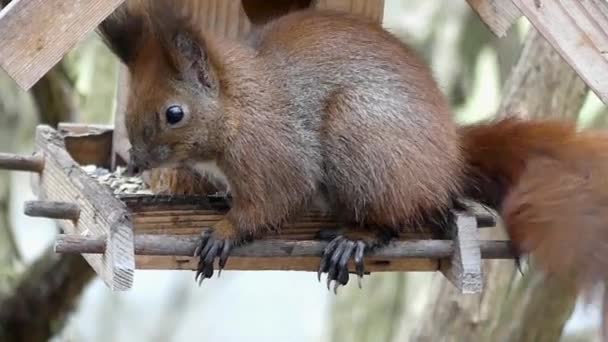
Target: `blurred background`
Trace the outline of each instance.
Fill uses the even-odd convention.
[[[442,330],[443,325],[427,328],[436,311],[436,299],[444,284],[442,275],[429,273],[373,274],[365,279],[361,291],[353,281],[336,296],[316,281],[316,274],[296,272],[225,272],[221,278],[208,281],[199,289],[190,272],[137,271],[133,290],[125,293],[111,293],[100,280],[74,266],[66,272],[85,272],[76,280],[84,285],[82,295],[66,290],[65,296],[75,296],[73,314],[54,316],[49,328],[56,333],[53,341],[336,341],[381,341],[434,340],[425,329]],[[464,1],[385,0],[384,26],[414,46],[431,65],[444,91],[451,99],[460,122],[469,123],[491,116],[499,107],[503,85],[518,57],[529,26],[523,18],[504,39],[496,39],[483,25]],[[72,52],[29,92],[22,92],[0,69],[0,149],[4,152],[32,152],[35,124],[44,123],[55,125],[61,121],[111,124],[115,104],[117,61],[94,34]],[[23,216],[23,202],[34,198],[30,188],[29,174],[2,172],[0,179],[0,299],[13,295],[20,280],[32,272],[31,266],[54,260],[48,249],[58,231],[52,222]],[[566,309],[567,322],[561,341],[595,341],[600,318],[597,306],[579,301],[573,314]],[[607,108],[590,92],[577,118],[582,127],[603,127],[608,119]],[[447,300],[444,304],[457,311],[462,300]],[[41,306],[32,315],[47,313],[53,309]],[[489,309],[479,305],[472,316]],[[503,310],[497,304],[488,310]],[[480,326],[491,323],[478,320]],[[460,329],[474,329],[461,324]],[[498,319],[491,324],[501,324]]]

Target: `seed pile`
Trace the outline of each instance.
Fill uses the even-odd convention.
[[[152,192],[140,177],[131,177],[126,175],[126,167],[117,167],[115,171],[111,172],[104,168],[93,165],[87,165],[82,167],[85,172],[101,184],[109,187],[115,195],[136,194],[152,194]]]

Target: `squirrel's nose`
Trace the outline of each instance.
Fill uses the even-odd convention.
[[[127,175],[133,177],[131,176],[136,176],[143,172],[147,167],[147,163],[142,160],[139,158],[137,153],[132,148],[130,151],[130,156],[129,161],[127,165]]]
[[[133,177],[139,175],[142,171],[141,167],[140,167],[137,165],[136,165],[130,161],[127,166],[127,175],[131,177]]]

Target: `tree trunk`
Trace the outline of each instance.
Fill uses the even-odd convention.
[[[427,312],[419,330],[412,335],[414,341],[471,341],[478,340],[503,341],[557,341],[573,310],[577,295],[570,284],[557,283],[553,278],[546,278],[540,271],[530,270],[520,280],[511,261],[486,261],[484,265],[484,292],[479,295],[462,295],[443,278],[437,278],[435,285],[436,298],[429,303]],[[588,89],[572,69],[533,28],[529,33],[519,60],[506,84],[499,116],[516,115],[533,118],[561,117],[576,120]],[[505,237],[501,230],[490,231],[490,238]]]

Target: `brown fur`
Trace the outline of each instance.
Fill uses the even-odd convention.
[[[556,122],[526,122],[510,119],[467,127],[458,131],[448,104],[427,67],[407,46],[375,24],[349,15],[306,10],[284,16],[264,27],[246,44],[217,40],[206,35],[163,1],[156,1],[147,20],[133,21],[147,23],[138,30],[127,24],[124,32],[135,32],[130,44],[113,45],[113,49],[129,67],[133,79],[126,122],[137,161],[146,168],[172,164],[200,164],[223,172],[234,197],[234,204],[221,228],[221,236],[257,234],[262,227],[278,224],[321,195],[346,224],[389,227],[396,232],[401,225],[421,223],[431,213],[447,214],[457,196],[466,195],[500,210],[516,247],[522,252],[534,252],[545,269],[569,274],[576,271],[580,279],[602,277],[608,249],[603,246],[608,230],[603,226],[608,219],[608,188],[603,180],[608,170],[607,137],[594,133],[577,133],[574,125]],[[167,105],[178,103],[190,111],[187,122],[177,127],[168,127],[162,116]]]
[[[468,181],[467,194],[476,199],[499,210],[512,241],[521,253],[532,253],[536,260],[546,271],[575,279],[583,285],[606,279],[608,262],[608,185],[608,134],[594,131],[578,132],[573,124],[562,122],[528,122],[515,119],[505,120],[468,127],[462,130],[465,151],[472,176]]]
[[[417,222],[426,211],[449,206],[453,194],[459,191],[456,180],[460,175],[462,162],[451,111],[426,65],[407,46],[374,24],[351,16],[326,12],[303,11],[282,17],[259,31],[252,46],[212,39],[176,17],[176,12],[163,7],[161,11],[153,9],[142,34],[131,46],[137,46],[137,52],[117,54],[136,57],[125,61],[131,71],[132,83],[126,123],[134,153],[144,168],[171,164],[215,161],[228,180],[235,205],[228,215],[230,221],[243,232],[257,231],[260,227],[279,224],[322,193],[345,221],[397,227]],[[163,107],[167,102],[183,104],[192,110],[190,122],[182,127],[171,129],[163,128]],[[180,34],[186,37],[182,50],[175,41]],[[208,79],[209,87],[205,88],[197,84],[201,77]],[[203,55],[201,59],[189,60],[192,50]],[[182,23],[183,27],[169,25],[165,23]]]
[[[191,195],[203,195],[212,194],[225,191],[225,187],[220,184],[216,184],[207,177],[187,168],[178,168],[158,168],[149,171],[148,175],[144,178],[147,184],[153,192],[157,194],[186,196]]]

